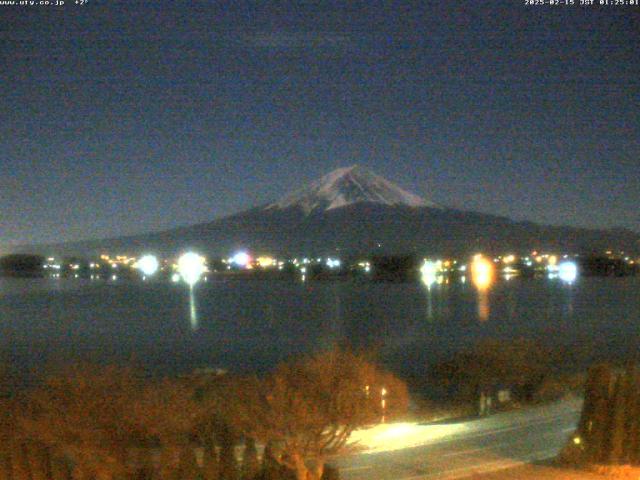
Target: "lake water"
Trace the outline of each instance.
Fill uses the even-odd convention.
[[[486,337],[499,338],[525,337],[565,346],[586,355],[567,358],[567,368],[598,355],[623,355],[637,351],[640,341],[640,278],[580,278],[570,286],[557,280],[516,278],[497,282],[487,292],[478,292],[472,284],[456,281],[427,288],[421,284],[271,281],[224,278],[198,284],[194,290],[195,312],[190,311],[189,290],[183,285],[162,282],[100,281],[65,279],[0,279],[0,347],[4,359],[22,369],[38,368],[46,364],[84,359],[114,362],[134,361],[155,372],[182,372],[197,367],[217,367],[240,371],[261,371],[292,354],[307,351],[345,340],[353,344],[375,347],[384,363],[400,374],[419,376],[428,363]]]

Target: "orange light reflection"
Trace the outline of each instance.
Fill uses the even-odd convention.
[[[481,255],[475,255],[471,264],[471,271],[472,281],[478,292],[478,314],[480,321],[484,322],[484,321],[488,320],[490,311],[489,304],[488,292],[494,282],[495,270],[494,264]]]

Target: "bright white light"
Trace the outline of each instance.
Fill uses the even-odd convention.
[[[429,260],[425,260],[420,270],[421,272],[422,282],[428,287],[436,283],[437,277],[437,273],[440,267],[439,262],[434,262]]]
[[[327,258],[327,259],[326,263],[329,268],[336,268],[340,267],[341,263],[339,259],[337,259]]]
[[[242,252],[237,252],[234,256],[230,258],[230,263],[232,263],[238,266],[245,267],[250,263],[251,259],[251,258],[247,252],[241,251]]]
[[[205,270],[204,259],[199,255],[189,251],[181,256],[178,261],[178,271],[182,279],[191,286],[196,284]]]
[[[174,273],[171,278],[172,282],[176,283],[180,281],[180,274],[176,273]]]
[[[577,265],[573,262],[567,261],[568,262],[563,262],[559,264],[558,269],[558,275],[561,280],[568,283],[571,283],[575,281],[578,273],[577,269]]]
[[[159,263],[157,258],[153,255],[145,255],[138,260],[137,264],[137,268],[146,276],[150,276],[154,275],[157,271],[159,267]]]

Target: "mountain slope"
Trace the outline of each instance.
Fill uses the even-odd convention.
[[[522,252],[532,249],[576,253],[609,250],[623,250],[631,254],[640,254],[640,235],[624,229],[601,230],[540,225],[529,222],[517,222],[505,217],[451,209],[441,207],[408,192],[367,170],[357,166],[337,170],[304,188],[273,203],[210,222],[161,232],[111,239],[69,243],[63,245],[26,247],[16,250],[58,255],[93,255],[105,252],[136,254],[154,252],[165,255],[174,255],[188,249],[194,249],[213,256],[225,256],[240,248],[248,249],[254,252],[296,256],[338,254],[342,256],[417,252],[426,255],[464,255],[481,251],[489,253]]]

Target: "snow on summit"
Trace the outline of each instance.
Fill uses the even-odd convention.
[[[365,202],[389,205],[403,205],[413,207],[437,207],[432,203],[427,201],[418,196],[406,191],[369,170],[357,165],[349,167],[336,169],[318,180],[270,205],[266,208],[286,208],[299,207],[307,214],[315,210],[321,210],[325,211],[357,203]]]

